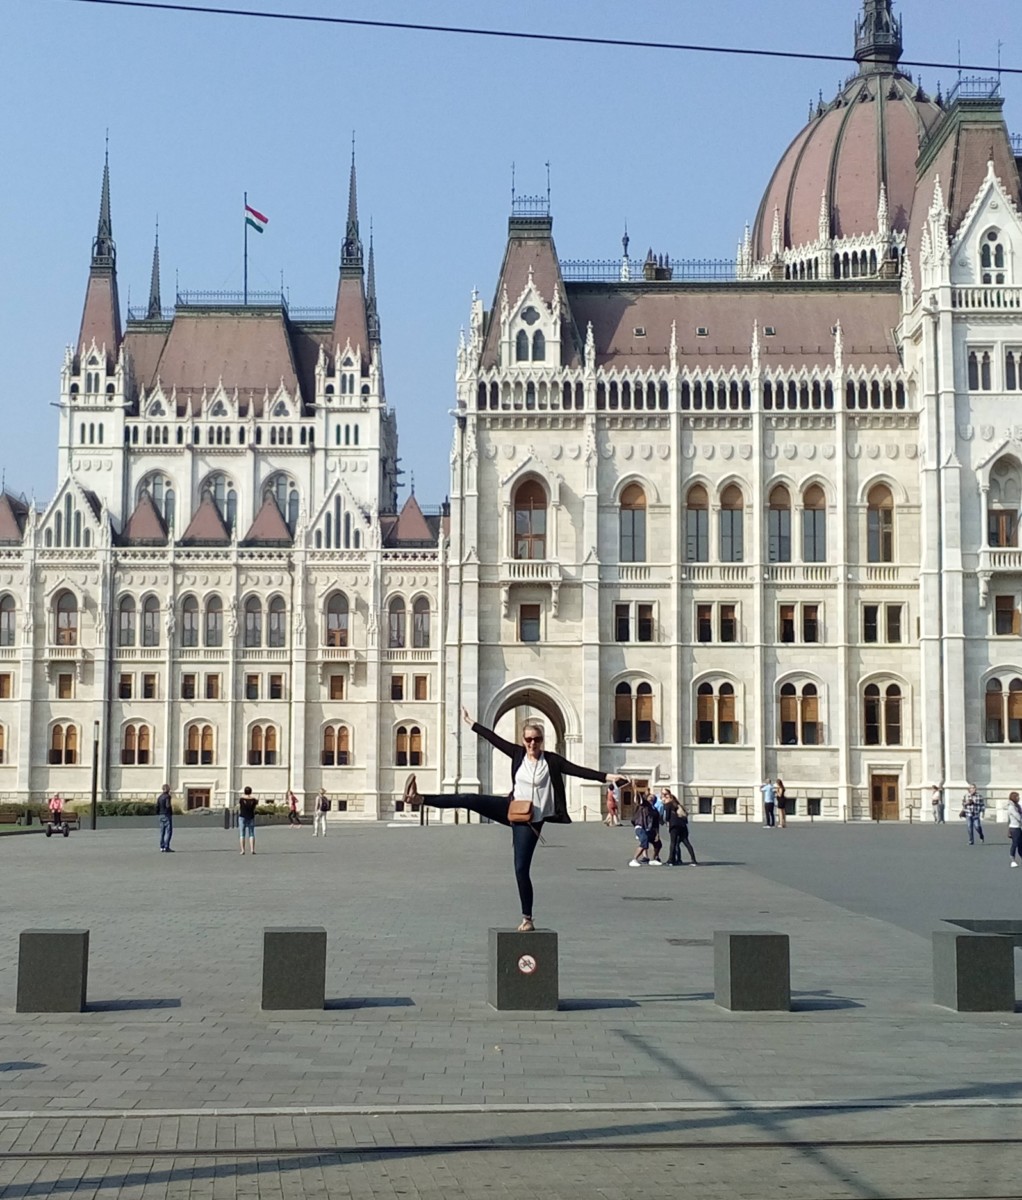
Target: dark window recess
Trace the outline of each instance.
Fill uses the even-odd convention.
[[[654,638],[653,604],[639,604],[637,608],[637,641],[642,642],[652,642]]]
[[[723,797],[723,815],[737,815],[737,797]]]
[[[818,605],[804,605],[803,610],[803,641],[807,643],[817,643],[819,639]]]
[[[780,634],[780,641],[783,643],[793,643],[795,640],[795,609],[794,605],[781,605],[779,618]]]
[[[697,605],[697,638],[699,642],[708,643],[712,641],[712,605]]]
[[[619,604],[615,606],[615,640],[619,642],[626,642],[630,641],[630,608],[628,604]]]
[[[878,606],[874,605],[865,605],[863,611],[863,639],[865,643],[876,643],[878,639]]]
[[[698,813],[701,815],[712,815],[712,797],[700,796],[698,799]]]
[[[720,608],[720,642],[731,643],[737,642],[737,628],[736,605],[722,604]]]

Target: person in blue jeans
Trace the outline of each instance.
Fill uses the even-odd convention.
[[[247,838],[249,842],[251,854],[255,855],[255,811],[258,803],[257,799],[252,793],[251,787],[246,786],[239,800],[239,820],[240,852],[243,856],[246,852],[245,843]]]
[[[156,811],[158,816],[160,833],[159,844],[159,852],[172,852],[171,843],[173,832],[173,814],[172,799],[169,784],[165,783],[161,792],[156,801]]]
[[[975,784],[970,784],[963,799],[961,816],[967,820],[968,840],[969,845],[973,845],[977,833],[981,842],[985,842],[982,824],[982,817],[985,806],[983,799],[979,794]]]
[[[520,933],[534,930],[531,864],[544,822],[569,824],[564,777],[568,775],[604,783],[625,782],[628,777],[579,766],[550,751],[544,751],[545,731],[539,723],[530,720],[523,726],[521,745],[504,740],[492,730],[475,722],[466,709],[462,707],[462,719],[473,731],[511,759],[512,798],[532,802],[532,820],[513,824],[508,819],[509,795],[449,794],[420,794],[414,776],[410,776],[404,792],[404,803],[441,808],[465,808],[499,824],[508,825],[512,832],[515,872],[522,910],[522,920],[518,927]]]

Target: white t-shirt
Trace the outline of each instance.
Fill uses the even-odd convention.
[[[1008,829],[1022,828],[1022,812],[1018,804],[1009,801],[1007,807]]]
[[[541,755],[538,760],[530,760],[526,755],[516,774],[514,781],[514,798],[533,801],[533,821],[546,820],[553,816],[555,811],[555,797],[548,765],[545,756]]]

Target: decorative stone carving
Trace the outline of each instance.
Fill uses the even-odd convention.
[[[885,446],[885,450],[887,457],[893,460],[898,458],[900,450],[897,443],[890,443]]]
[[[696,452],[696,447],[690,442],[683,444],[682,451],[683,457],[690,460],[694,459]]]
[[[495,459],[497,454],[497,446],[491,443],[485,447],[485,457],[491,461]]]
[[[918,448],[915,444],[909,443],[905,445],[905,454],[908,459],[912,460],[916,459],[918,452]]]
[[[581,446],[575,444],[567,447],[568,456],[572,459],[577,461],[581,455]]]
[[[771,460],[775,460],[778,456],[778,448],[776,444],[771,445],[764,446],[764,453],[765,457]]]
[[[708,460],[713,459],[715,452],[715,445],[712,443],[707,443],[702,448],[702,453],[704,458]]]
[[[658,444],[656,448],[656,453],[661,460],[666,461],[670,456],[671,447],[667,444]]]
[[[993,425],[985,424],[981,426],[980,434],[983,440],[989,442],[993,439],[995,431]]]
[[[808,460],[812,460],[816,457],[817,449],[815,443],[811,443],[802,447],[803,457]]]
[[[792,460],[796,458],[798,453],[798,447],[793,443],[785,443],[783,450],[783,454],[788,460]]]
[[[602,446],[600,450],[601,455],[603,458],[608,460],[613,458],[615,454],[615,446],[609,443]]]
[[[560,443],[556,443],[551,450],[551,457],[555,460],[559,460],[562,456],[564,452],[564,446]]]
[[[739,446],[739,454],[742,459],[746,461],[751,460],[753,451],[752,445],[746,445]]]
[[[630,461],[634,455],[634,448],[630,443],[622,448],[622,456],[626,461]]]
[[[653,447],[649,444],[644,444],[640,446],[639,451],[641,458],[647,461],[651,459],[653,452]]]
[[[880,446],[876,444],[869,444],[866,448],[867,455],[870,459],[875,460],[879,458],[880,454]]]
[[[959,438],[965,441],[971,441],[974,436],[974,427],[970,424],[963,424],[958,426],[958,432]]]
[[[723,444],[720,448],[721,452],[721,456],[724,460],[729,461],[733,458],[735,451],[733,444]]]
[[[823,447],[822,451],[824,459],[833,460],[836,456],[836,448],[833,444],[828,444]]]
[[[847,454],[849,458],[856,460],[860,458],[862,453],[862,446],[856,443],[854,444],[848,444],[846,448]]]
[[[515,444],[512,443],[504,445],[503,450],[504,456],[509,460],[513,459],[516,454],[517,448]]]

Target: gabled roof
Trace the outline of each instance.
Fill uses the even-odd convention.
[[[28,513],[28,506],[3,491],[0,495],[0,544],[21,544]]]
[[[246,545],[265,545],[290,547],[293,543],[292,536],[273,496],[267,494],[259,511],[242,543]]]
[[[415,545],[416,546],[435,546],[437,542],[437,533],[423,513],[413,493],[408,497],[399,514],[395,517],[381,518],[381,528],[386,546],[390,547]]]
[[[230,545],[230,535],[211,496],[207,493],[202,500],[182,538],[182,545]]]
[[[134,511],[122,531],[121,543],[127,545],[166,545],[168,540],[167,529],[148,491],[144,490],[141,495]]]

